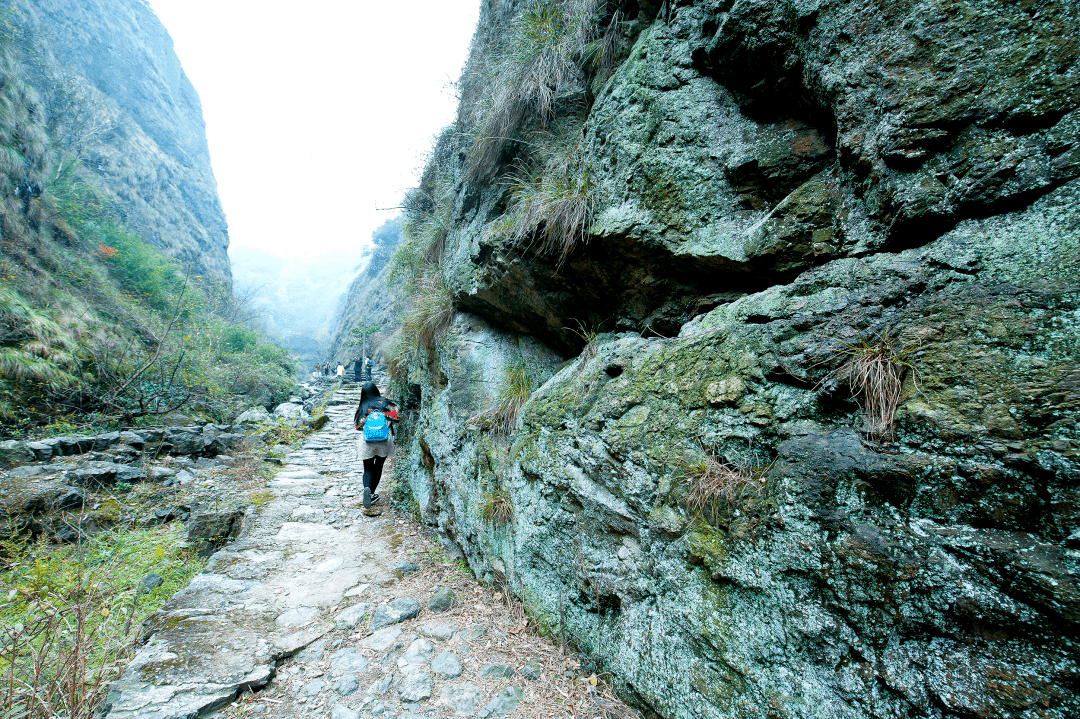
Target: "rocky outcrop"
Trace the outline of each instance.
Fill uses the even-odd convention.
[[[422,398],[406,477],[421,516],[464,552],[477,575],[512,587],[547,631],[569,635],[614,675],[637,706],[660,717],[1062,717],[1080,713],[1077,650],[1080,357],[1076,320],[1080,267],[1079,72],[1080,14],[1068,3],[735,2],[622,3],[624,51],[609,78],[575,90],[587,109],[577,134],[596,203],[587,244],[575,246],[565,263],[493,231],[510,204],[506,183],[471,180],[467,148],[446,134],[435,158],[454,183],[452,221],[441,266],[461,311],[429,360],[414,367]],[[870,418],[850,362],[882,355],[901,381],[895,417]],[[506,377],[524,370],[531,393],[507,436],[485,420],[506,399]],[[488,5],[475,46],[505,30],[516,4]]]
[[[149,5],[141,0],[33,0],[17,0],[11,5],[16,37],[32,83],[44,101],[56,154],[57,173],[77,158],[82,164],[82,175],[115,204],[128,228],[137,232],[142,240],[194,267],[198,273],[230,283],[227,224],[218,196],[209,156],[200,100],[175,55],[171,39]]]
[[[350,284],[334,331],[328,355],[339,361],[345,361],[351,357],[361,355],[362,349],[358,346],[349,347],[349,343],[357,339],[351,330],[369,330],[366,346],[369,356],[374,355],[379,346],[386,341],[397,319],[396,312],[401,300],[391,292],[387,278],[389,271],[389,261],[401,238],[402,217],[384,222],[373,234],[373,245],[362,268]]]

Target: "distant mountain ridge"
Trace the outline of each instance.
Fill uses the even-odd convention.
[[[95,188],[110,197],[128,225],[144,242],[156,246],[201,274],[231,284],[227,224],[211,165],[200,98],[183,70],[167,31],[145,0],[11,0],[9,13],[29,80],[42,98],[53,136],[59,138],[59,168],[77,157]]]

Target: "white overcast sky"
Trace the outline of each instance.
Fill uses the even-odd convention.
[[[174,40],[178,57],[201,98],[212,160],[233,246],[258,247],[286,257],[369,243],[372,230],[395,214],[374,209],[399,205],[404,190],[417,183],[419,169],[436,133],[453,119],[457,104],[450,84],[458,80],[476,24],[480,0],[311,0],[301,3],[272,0],[148,0]]]

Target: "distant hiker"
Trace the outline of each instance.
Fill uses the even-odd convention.
[[[335,373],[338,378],[343,377],[344,373],[344,366],[339,362],[336,369]]]
[[[365,356],[363,359],[363,381],[369,382],[373,381],[372,376],[372,371],[373,363],[370,357]]]
[[[384,464],[387,458],[394,456],[394,437],[393,424],[397,419],[397,408],[393,403],[381,396],[378,388],[372,381],[362,386],[360,403],[354,415],[354,426],[360,433],[358,448],[358,458],[363,461],[363,506],[368,508],[379,499],[375,491],[381,479]]]
[[[353,366],[354,377],[356,381],[360,382],[364,381],[363,373],[362,360],[358,357],[354,357],[352,362]]]

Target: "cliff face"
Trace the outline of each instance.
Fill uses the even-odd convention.
[[[501,115],[514,136],[478,162],[499,90],[490,79],[506,37],[533,28],[520,3],[485,2],[463,91],[461,120],[438,146],[419,196],[433,226],[426,270],[446,278],[459,313],[431,356],[412,367],[423,401],[405,476],[422,517],[462,549],[478,576],[508,584],[548,632],[565,632],[598,660],[651,717],[1064,717],[1077,715],[1080,509],[1077,420],[1080,415],[1080,44],[1080,12],[1074,2],[697,1],[590,5],[596,34],[614,49],[610,69],[591,69],[559,84],[548,121]],[[525,187],[568,187],[592,204],[587,231],[565,256],[543,250],[561,216],[554,201],[529,217]],[[489,420],[523,372],[531,392],[507,436]],[[563,164],[529,153],[555,135]],[[540,162],[545,176],[521,179],[523,165]],[[524,215],[533,229],[515,235]]]
[[[144,0],[13,0],[12,17],[30,80],[43,100],[57,154],[57,172],[74,159],[80,160],[86,177],[115,204],[129,228],[137,232],[144,241],[163,250],[207,276],[229,283],[228,232],[209,157],[199,97],[181,67],[167,32]]]
[[[369,356],[375,356],[388,339],[397,319],[401,298],[391,291],[387,280],[390,258],[401,239],[402,218],[396,218],[383,223],[372,235],[374,243],[367,253],[366,260],[362,270],[354,277],[347,290],[327,355],[333,361],[347,362],[351,358],[362,354],[361,346],[350,347],[349,343],[357,339],[353,329],[366,334],[367,339],[366,346]]]

